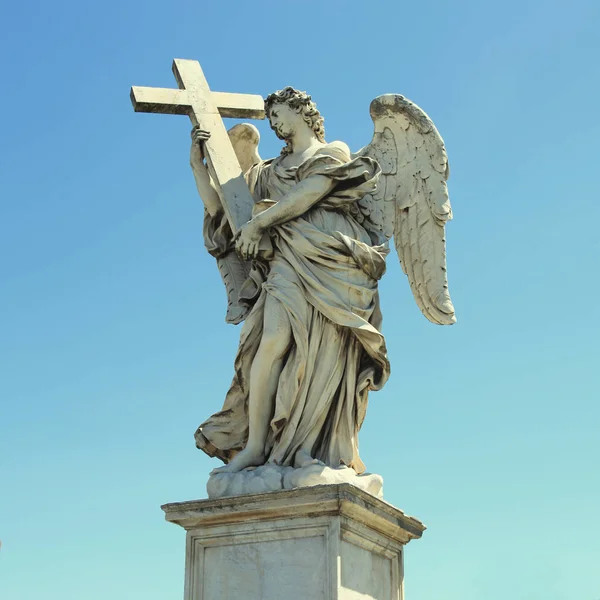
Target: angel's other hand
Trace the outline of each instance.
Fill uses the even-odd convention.
[[[245,261],[256,257],[259,249],[260,242],[262,237],[263,231],[258,225],[257,220],[252,219],[239,230],[236,240],[236,249],[240,255]]]
[[[209,131],[201,129],[198,125],[192,129],[191,135],[192,141],[190,155],[192,162],[196,163],[204,161],[204,143],[210,138],[211,134]]]

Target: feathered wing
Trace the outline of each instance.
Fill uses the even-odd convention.
[[[242,259],[231,244],[229,250],[217,258],[217,265],[227,291],[227,305],[226,322],[236,324],[244,320],[249,310],[248,306],[240,302],[239,296],[242,286],[248,277],[250,270],[250,262]],[[243,172],[247,173],[254,165],[259,163],[261,159],[258,152],[258,145],[261,138],[256,127],[247,123],[234,125],[228,132],[230,140]]]
[[[258,130],[254,125],[247,123],[242,123],[234,126],[228,130],[228,135],[237,157],[243,173],[247,173],[250,168],[262,160],[258,152],[258,147],[260,139],[260,135]]]
[[[424,315],[433,323],[447,325],[456,322],[454,307],[450,299],[446,270],[445,225],[452,217],[446,182],[449,175],[448,161],[443,141],[430,118],[416,105],[400,95],[390,94],[377,97],[371,104],[370,113],[375,125],[375,132],[371,143],[360,151],[357,155],[368,156],[378,161],[383,171],[376,191],[359,202],[359,209],[365,220],[364,225],[374,233],[389,239],[393,235],[403,271],[407,275],[414,298]]]

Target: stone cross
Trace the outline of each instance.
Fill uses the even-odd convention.
[[[198,61],[175,59],[172,68],[179,89],[171,89],[133,86],[130,95],[135,112],[188,115],[193,125],[209,131],[212,135],[206,142],[204,147],[208,168],[222,203],[225,212],[234,234],[250,219],[253,201],[225,127],[222,117],[261,119],[265,119],[264,100],[258,95],[223,93],[211,91]]]

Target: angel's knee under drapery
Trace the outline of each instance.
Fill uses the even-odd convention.
[[[196,432],[197,447],[227,462],[244,447],[248,438],[248,404],[251,366],[260,344],[265,316],[265,301],[268,294],[279,302],[291,324],[292,344],[284,360],[276,391],[269,431],[265,444],[266,460],[281,465],[293,465],[296,453],[301,449],[330,466],[346,465],[361,473],[365,469],[358,452],[358,432],[365,416],[369,391],[379,389],[387,380],[389,368],[381,325],[377,284],[385,269],[385,248],[372,246],[371,238],[343,205],[353,201],[352,190],[359,189],[374,177],[376,166],[368,162],[344,161],[337,155],[315,156],[296,171],[268,164],[257,178],[255,197],[277,199],[304,175],[325,172],[340,182],[340,198],[332,196],[318,204],[301,217],[272,228],[271,235],[274,251],[266,278],[257,289],[258,297],[242,328],[240,344],[235,362],[235,375],[222,410],[203,423]]]

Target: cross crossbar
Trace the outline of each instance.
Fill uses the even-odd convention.
[[[205,154],[208,168],[222,203],[226,215],[234,234],[251,218],[253,201],[222,119],[226,117],[237,118],[265,119],[264,99],[258,95],[215,92],[211,91],[198,61],[179,59],[173,61],[173,70],[179,89],[132,86],[130,96],[135,112],[188,115],[193,125],[209,131],[212,135],[205,143]]]

